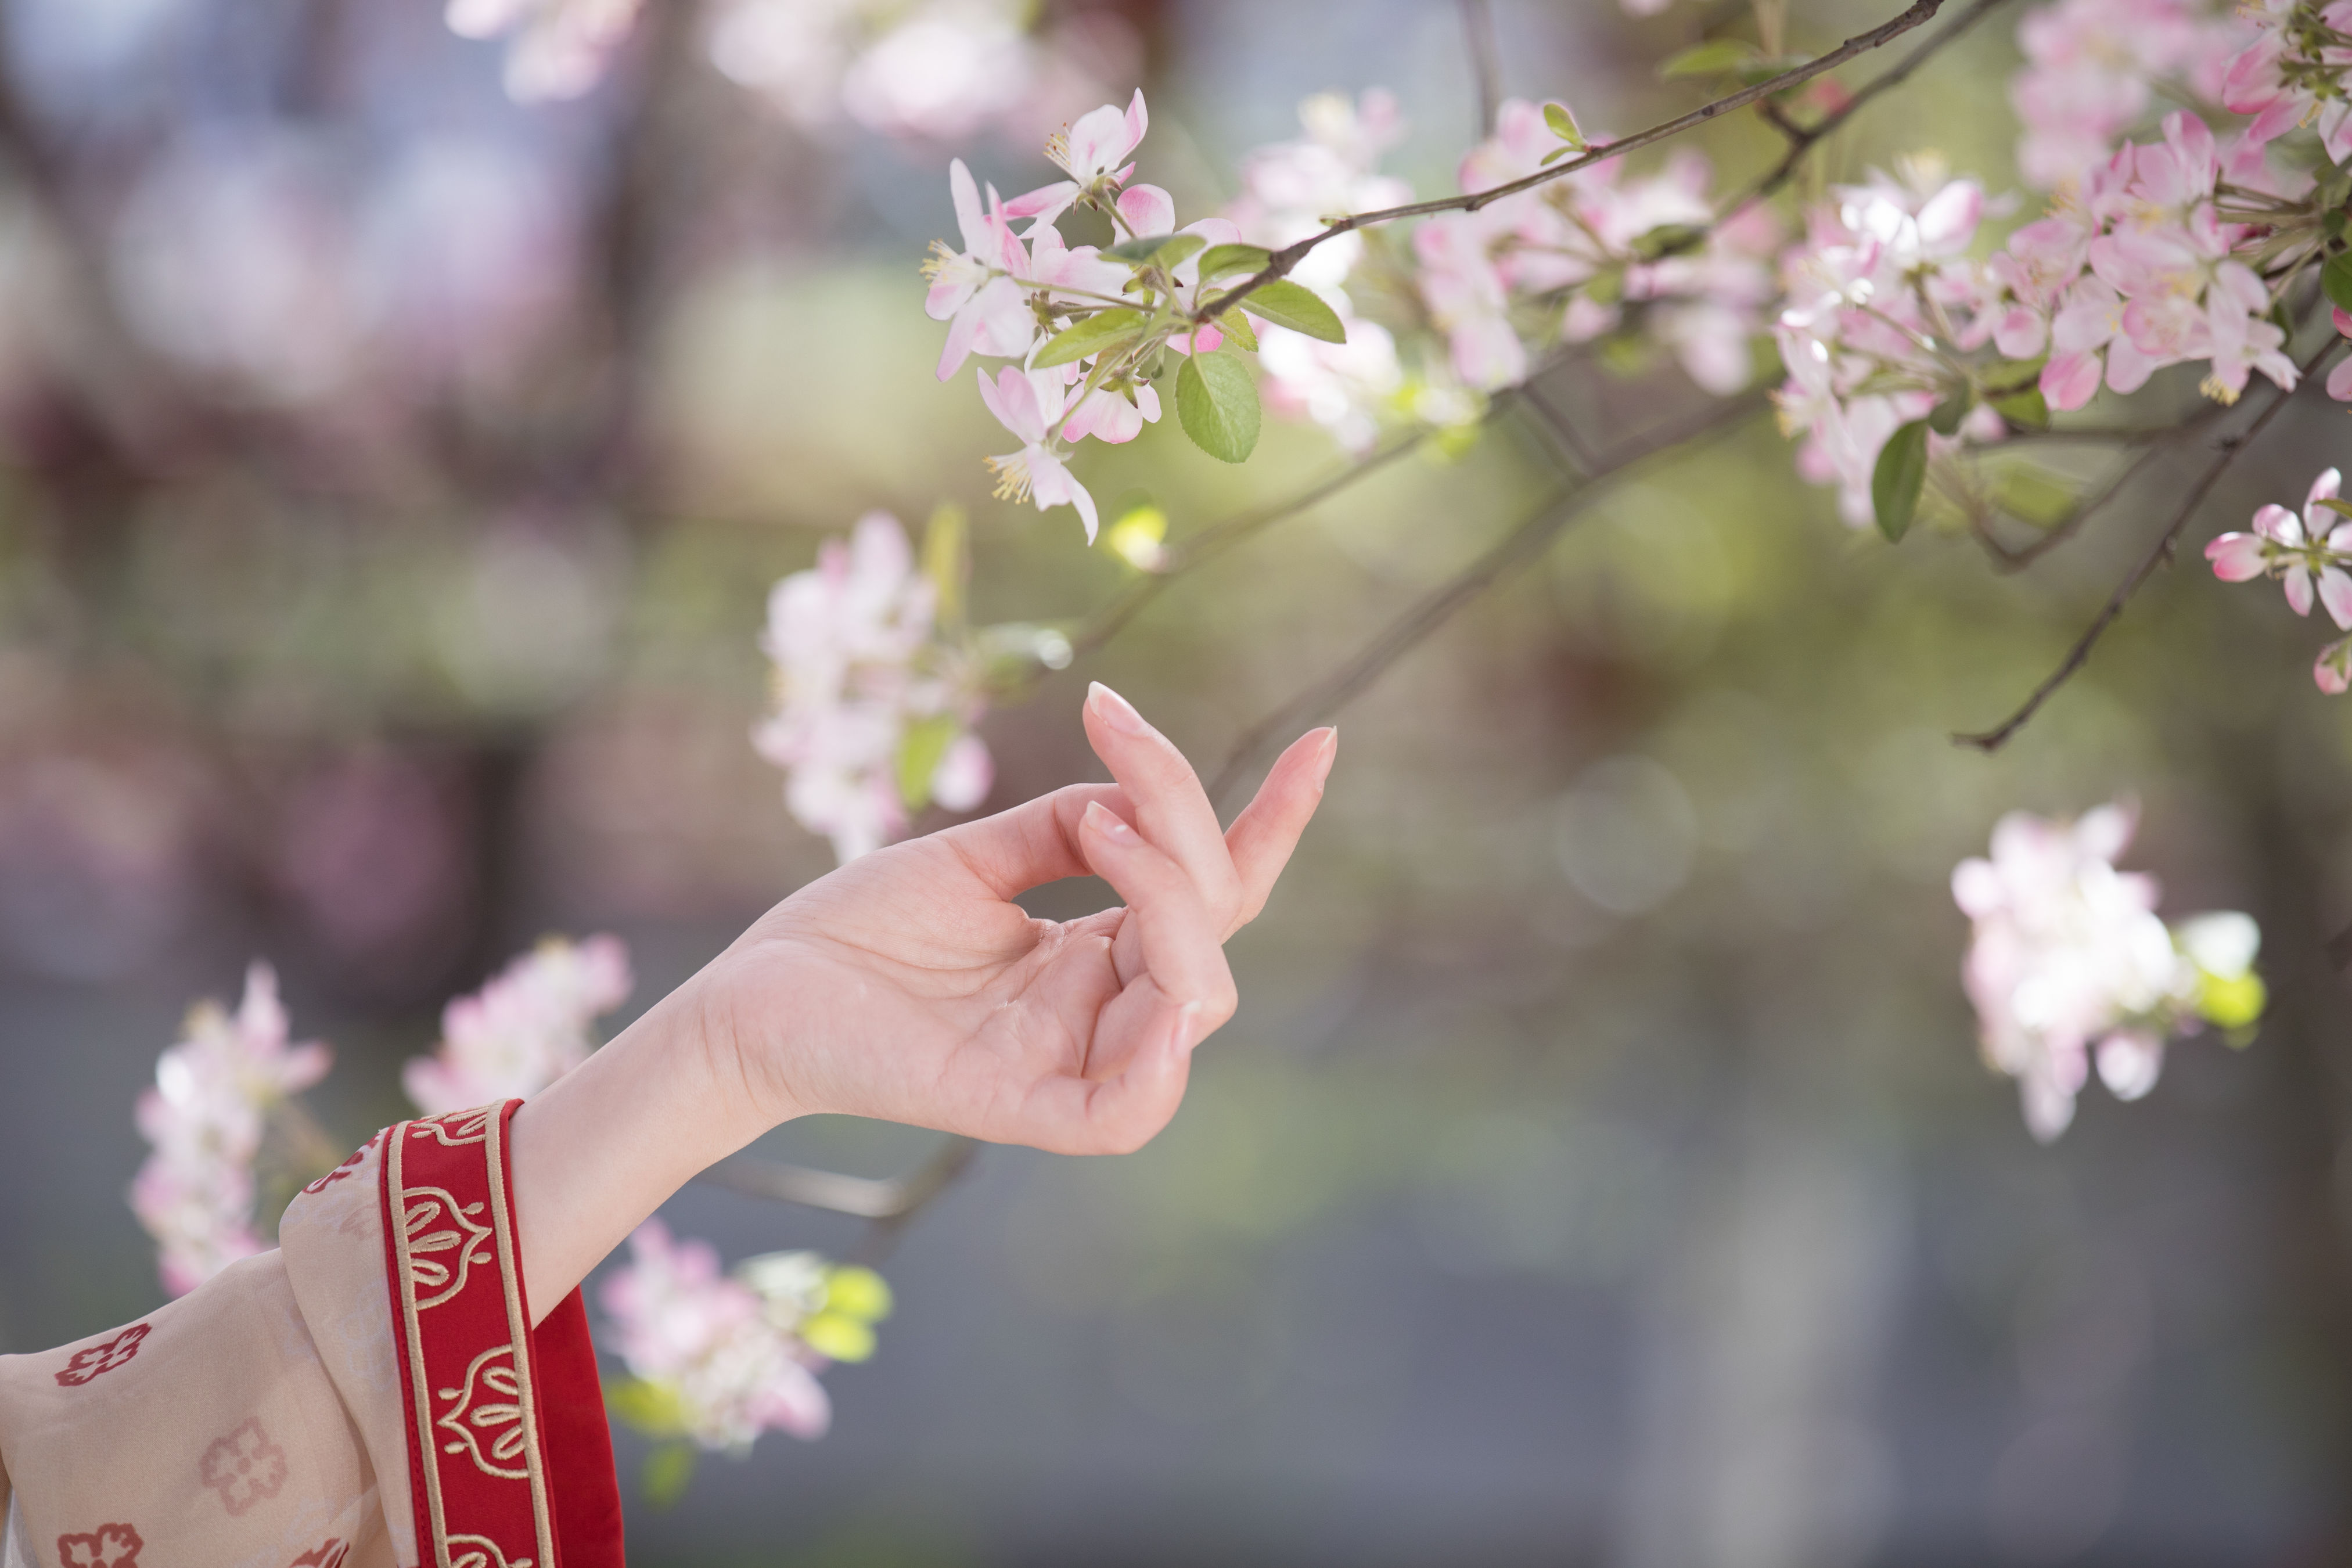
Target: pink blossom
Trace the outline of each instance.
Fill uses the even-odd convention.
[[[233,1016],[209,1001],[198,1004],[187,1016],[184,1038],[159,1056],[154,1087],[142,1094],[135,1112],[139,1128],[152,1148],[132,1184],[132,1209],[158,1245],[163,1284],[174,1295],[184,1293],[236,1259],[262,1250],[254,1227],[252,1163],[260,1148],[267,1115],[273,1106],[322,1079],[332,1058],[321,1044],[289,1045],[288,1023],[270,966],[258,961],[248,968],[242,1001]]]
[[[2323,6],[2289,0],[2264,0],[2245,11],[2257,34],[2226,66],[2221,94],[2223,104],[2233,112],[2255,116],[2247,138],[2257,142],[2268,142],[2306,122],[2315,122],[2323,149],[2331,162],[2341,163],[2352,153],[2352,96],[2347,96],[2346,76],[2352,71],[2352,51],[2338,41],[2352,26],[2352,0],[2339,0]]]
[[[930,281],[925,302],[926,314],[950,324],[936,374],[944,381],[961,367],[971,352],[1010,358],[1026,353],[1036,336],[1036,321],[1019,281],[1029,271],[1030,258],[1005,222],[1000,200],[991,186],[985,210],[969,171],[960,158],[950,162],[950,191],[965,250],[958,253],[936,240],[923,271]]]
[[[2352,689],[2352,637],[2346,637],[2322,648],[2314,664],[2314,681],[2324,693],[2340,695]]]
[[[1329,216],[1402,205],[1412,199],[1409,185],[1378,172],[1380,158],[1402,140],[1406,128],[1392,93],[1375,87],[1352,102],[1340,94],[1326,93],[1308,98],[1297,108],[1304,137],[1255,149],[1244,156],[1240,164],[1241,194],[1224,211],[1243,240],[1274,250],[1319,232]],[[1346,315],[1343,286],[1365,250],[1363,236],[1353,232],[1322,242],[1290,273],[1292,279],[1321,293]]]
[[[1062,437],[1072,442],[1089,437],[1118,445],[1136,438],[1145,423],[1156,423],[1160,416],[1160,404],[1156,389],[1148,383],[1140,382],[1123,391],[1099,387],[1080,400],[1062,423]]]
[[[918,727],[948,722],[960,734],[979,718],[982,705],[971,661],[935,636],[935,590],[918,571],[904,531],[889,514],[874,511],[859,521],[848,541],[827,541],[815,569],[788,575],[772,588],[761,646],[774,666],[775,707],[752,734],[755,750],[786,772],[786,805],[803,827],[828,836],[845,863],[897,837],[908,823],[898,760]],[[973,757],[951,742],[942,763],[950,787],[974,775]],[[954,809],[934,773],[933,797]]]
[[[599,1292],[620,1355],[633,1375],[652,1384],[673,1399],[681,1433],[707,1448],[745,1451],[764,1430],[783,1430],[808,1440],[823,1436],[830,1420],[830,1402],[815,1373],[825,1363],[771,1317],[769,1300],[742,1280],[721,1274],[716,1252],[703,1241],[673,1242],[665,1225],[653,1218],[630,1236],[630,1259],[605,1278]]]
[[[1018,452],[990,458],[987,464],[997,476],[997,497],[1013,500],[1033,500],[1040,511],[1062,504],[1074,505],[1082,518],[1088,543],[1093,543],[1098,526],[1097,509],[1089,492],[1072,477],[1052,435],[1066,409],[1064,384],[1056,373],[1025,372],[1009,366],[1002,369],[992,385],[984,372],[979,374],[980,395],[992,416],[1024,444]]]
[[[2301,517],[2276,504],[2264,504],[2252,516],[2252,533],[2227,532],[2209,543],[2205,552],[2218,577],[2228,582],[2246,581],[2263,574],[2279,575],[2288,603],[2297,615],[2308,616],[2315,597],[2340,628],[2352,630],[2352,575],[2344,569],[2352,563],[2352,521],[2326,504],[2339,498],[2340,472],[2332,467],[2317,476],[2310,488]]]
[[[2251,27],[2231,16],[2212,16],[2196,0],[2062,0],[2027,12],[2020,20],[2017,41],[2028,62],[2011,82],[2010,98],[2026,129],[2019,148],[2019,165],[2029,183],[2042,188],[2062,187],[2109,156],[2118,138],[2145,117],[2159,84],[2210,100],[2221,92],[2221,64],[2252,37]]]
[[[633,985],[625,947],[608,934],[575,944],[560,938],[549,938],[488,982],[477,994],[450,1001],[442,1015],[442,1041],[433,1056],[412,1058],[403,1069],[403,1087],[422,1113],[429,1116],[535,1094],[584,1060],[591,1047],[589,1027],[596,1018],[625,1002]]]
[[[1995,826],[1990,858],[1966,859],[1953,872],[1953,897],[1975,927],[1962,978],[1980,1020],[1982,1047],[1989,1065],[2018,1080],[2028,1128],[2039,1141],[2049,1142],[2066,1129],[2089,1071],[2091,1048],[2097,1044],[2103,1079],[2123,1098],[2135,1098],[2155,1084],[2161,1056],[2142,1047],[2150,1032],[2159,1040],[2194,990],[2199,973],[2157,913],[2158,887],[2147,876],[2118,872],[2113,863],[2132,838],[2136,817],[2127,806],[2107,805],[2069,825],[2013,811]]]
[[[1092,110],[1046,141],[1046,156],[1070,177],[1022,195],[1005,205],[1008,216],[1034,219],[1030,233],[1049,225],[1082,195],[1101,194],[1124,183],[1133,168],[1125,162],[1146,135],[1149,114],[1139,88],[1123,112],[1113,104]]]

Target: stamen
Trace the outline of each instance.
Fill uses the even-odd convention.
[[[2210,374],[2200,383],[2199,390],[2205,396],[2225,406],[2232,405],[2240,398],[2240,392],[2227,385],[2216,375]]]
[[[985,465],[997,478],[993,494],[995,499],[1014,501],[1026,501],[1031,498],[1033,480],[1022,454],[1005,457],[989,457],[984,459]]]

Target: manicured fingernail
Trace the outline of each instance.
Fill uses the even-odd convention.
[[[1088,704],[1106,723],[1125,733],[1140,736],[1153,733],[1152,729],[1128,700],[1101,682],[1093,682],[1089,688]]]
[[[1320,754],[1317,775],[1318,784],[1328,776],[1336,759],[1337,731],[1336,726],[1327,726],[1318,731]]]
[[[1085,820],[1106,837],[1116,842],[1129,844],[1139,842],[1139,837],[1133,828],[1116,814],[1097,802],[1090,802],[1084,816]]]

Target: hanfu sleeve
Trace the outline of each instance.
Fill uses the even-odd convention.
[[[280,1225],[280,1238],[294,1294],[379,1479],[382,1510],[397,1560],[445,1568],[508,1568],[525,1560],[546,1568],[618,1568],[623,1562],[619,1500],[596,1363],[580,1294],[575,1289],[534,1329],[522,1279],[506,1158],[506,1130],[519,1101],[395,1124],[301,1194]]]

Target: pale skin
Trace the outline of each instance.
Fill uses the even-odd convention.
[[[712,962],[574,1070],[521,1107],[511,1122],[510,1164],[525,1289],[536,1322],[692,1175],[783,1121],[816,1112],[858,1115],[1067,1153],[1128,1153],[1161,1131],[1182,1100],[1192,1048],[1231,1016],[1237,999],[1223,943],[1260,911],[1319,800],[1336,752],[1336,731],[1315,730],[1290,745],[1233,827],[1222,830],[1194,769],[1125,699],[1097,684],[1084,705],[1086,733],[1116,783],[1068,786],[998,815],[866,855],[780,902]],[[1074,921],[1039,921],[1012,900],[1029,887],[1091,873],[1108,882],[1125,903]]]

